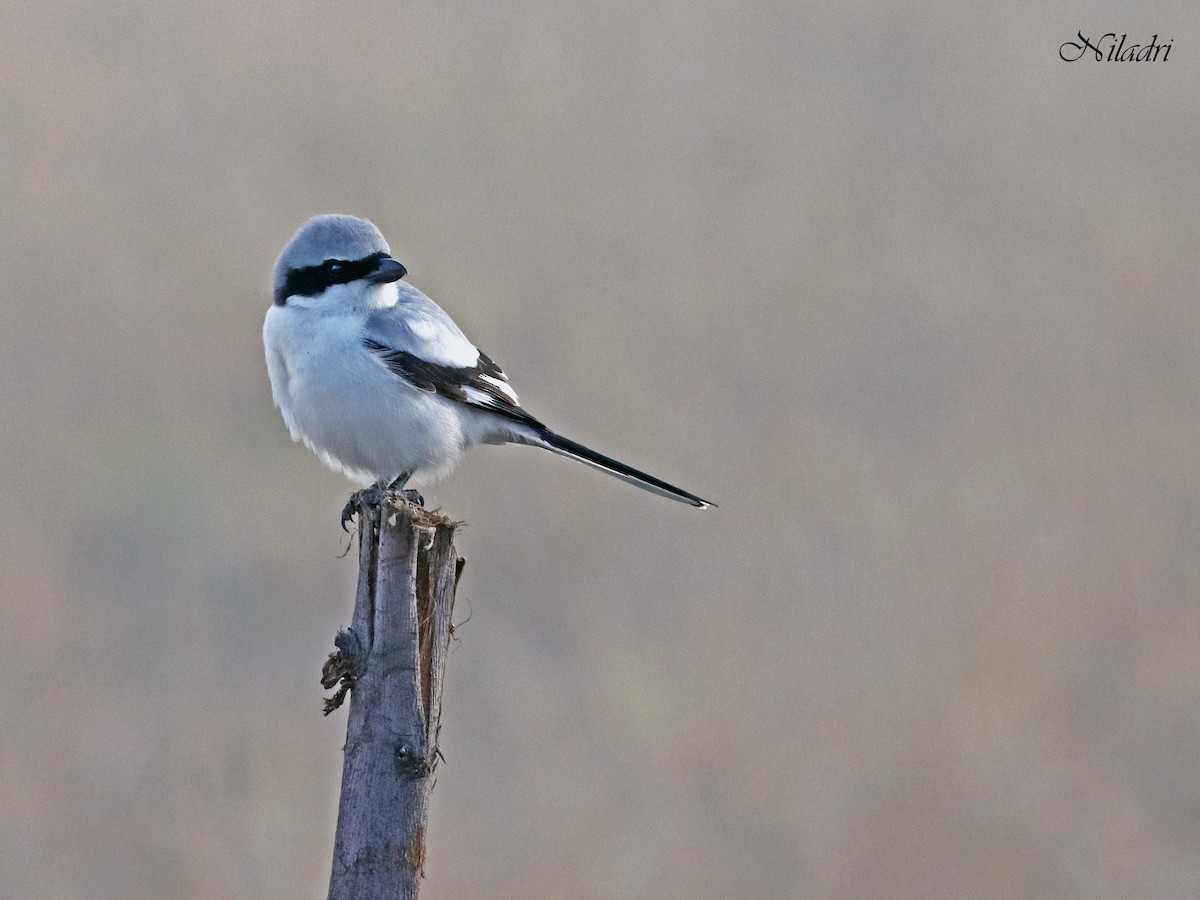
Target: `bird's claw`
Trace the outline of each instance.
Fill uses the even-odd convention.
[[[425,502],[421,493],[414,489],[405,489],[399,492],[408,503],[423,509]]]
[[[340,523],[344,532],[349,533],[348,525],[353,519],[357,510],[357,506],[355,500],[356,499],[353,495],[347,502],[343,508],[340,515]]]
[[[359,512],[368,507],[379,507],[385,493],[376,486],[372,486],[355,492],[351,494],[340,515],[340,522],[344,531],[349,531],[347,525]]]

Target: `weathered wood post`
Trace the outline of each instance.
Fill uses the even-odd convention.
[[[326,714],[340,705],[347,691],[351,692],[340,799],[329,895],[330,900],[376,900],[417,897],[424,864],[427,810],[438,759],[442,685],[456,586],[463,566],[452,544],[456,523],[407,503],[400,494],[375,492],[369,499],[356,497],[359,546],[359,577],[351,628],[336,637],[336,650],[325,665],[322,684],[339,689],[326,703]]]

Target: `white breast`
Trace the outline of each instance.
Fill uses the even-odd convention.
[[[413,386],[389,371],[384,363],[361,344],[362,316],[323,314],[313,308],[271,307],[264,322],[264,345],[274,399],[293,437],[309,446],[326,464],[362,484],[408,472],[417,482],[432,480],[449,472],[459,459],[468,439],[457,404]]]

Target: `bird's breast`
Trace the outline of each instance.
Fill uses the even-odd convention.
[[[360,480],[394,476],[402,472],[442,473],[452,467],[463,452],[464,438],[461,417],[455,405],[436,395],[419,389],[395,374],[362,344],[362,321],[347,317],[328,317],[314,321],[288,315],[288,307],[272,307],[263,332],[274,397],[294,438],[305,442],[332,467]]]

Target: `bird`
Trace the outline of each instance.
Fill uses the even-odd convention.
[[[504,371],[487,355],[476,347],[443,309],[404,279],[408,270],[394,258],[382,232],[369,220],[349,215],[324,214],[305,221],[281,253],[274,268],[273,301],[264,320],[263,339],[272,396],[293,439],[306,445],[330,468],[375,491],[404,491],[406,498],[422,506],[424,498],[406,485],[433,483],[456,467],[465,450],[483,444],[522,444],[541,448],[596,468],[647,491],[701,509],[716,504],[555,433],[522,407]],[[351,514],[347,503],[343,527]]]

